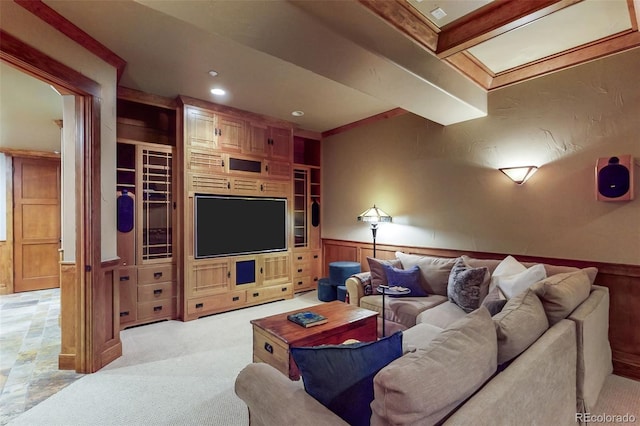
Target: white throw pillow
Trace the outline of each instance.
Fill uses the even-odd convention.
[[[547,277],[544,265],[540,264],[534,265],[527,269],[526,267],[511,256],[507,256],[496,268],[492,275],[490,291],[497,286],[501,290],[507,299],[511,299],[529,288],[530,286]]]

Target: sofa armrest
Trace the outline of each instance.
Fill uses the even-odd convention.
[[[346,280],[345,285],[346,286],[349,298],[349,304],[351,304],[359,307],[361,298],[366,295],[365,288],[366,286],[371,285],[371,276],[370,272],[364,272],[353,275]]]
[[[576,341],[575,324],[568,320],[561,320],[542,335],[538,340],[519,356],[503,371],[499,373],[445,421],[443,425],[511,425],[520,424],[543,425],[575,425],[576,419],[575,407],[576,393],[575,379],[576,375]]]
[[[250,425],[255,426],[289,425],[312,426],[319,426],[348,425],[342,419],[324,406],[305,391],[300,382],[294,382],[270,365],[263,363],[254,363],[246,366],[238,375],[235,382],[235,393],[248,405]]]
[[[589,412],[594,408],[605,381],[612,371],[612,357],[610,345],[608,338],[609,324],[609,288],[594,285],[588,298],[569,315],[568,319],[576,322],[577,342],[577,412]]]

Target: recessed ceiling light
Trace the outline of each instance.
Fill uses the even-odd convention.
[[[296,110],[291,113],[292,116],[299,117],[304,115],[304,112],[299,110]]]
[[[213,88],[215,89],[211,89],[211,93],[214,95],[219,96],[225,95],[226,93],[226,91],[222,89],[218,88]]]
[[[218,75],[218,74],[219,73],[214,70],[210,70],[208,73],[210,76],[215,77]]]
[[[439,7],[431,11],[430,10],[430,14],[435,18],[438,19],[438,20],[443,18],[447,15],[445,11],[441,8]]]

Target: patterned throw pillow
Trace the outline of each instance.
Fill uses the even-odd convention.
[[[448,284],[447,293],[449,300],[459,306],[467,313],[479,308],[483,299],[487,296],[490,279],[491,278],[487,267],[473,268],[467,265],[461,257],[455,263],[450,273]]]

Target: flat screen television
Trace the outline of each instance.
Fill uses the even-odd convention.
[[[287,200],[282,198],[245,197],[235,196],[223,196],[196,194],[194,198],[195,202],[194,215],[194,228],[195,258],[199,259],[223,256],[248,254],[283,251],[287,251]]]

